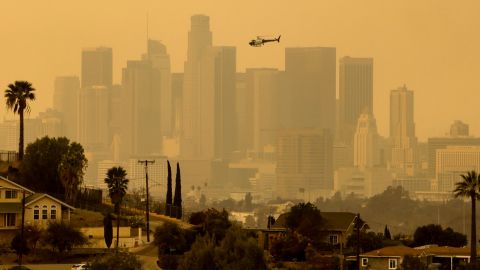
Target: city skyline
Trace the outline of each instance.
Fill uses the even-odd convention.
[[[106,1],[96,5],[97,9],[86,10],[87,3],[67,7],[58,2],[58,10],[37,14],[37,3],[32,3],[25,11],[30,17],[22,22],[5,19],[13,24],[7,29],[0,29],[0,34],[17,38],[9,39],[16,41],[4,45],[0,57],[5,64],[0,70],[3,75],[0,79],[0,84],[5,86],[16,79],[28,79],[39,91],[38,100],[32,108],[30,119],[53,105],[53,80],[57,76],[80,74],[80,53],[82,48],[105,46],[113,48],[113,83],[119,83],[121,70],[127,60],[137,59],[146,46],[146,12],[149,14],[150,38],[162,40],[171,56],[173,72],[183,71],[182,67],[186,57],[188,18],[192,14],[202,13],[210,16],[215,45],[237,46],[237,72],[247,68],[264,67],[283,69],[285,47],[310,46],[333,47],[337,48],[337,60],[343,56],[360,57],[372,57],[374,61],[374,111],[380,135],[388,134],[388,96],[390,90],[405,83],[415,92],[415,119],[419,139],[424,142],[427,137],[445,135],[452,120],[461,120],[471,125],[471,134],[480,134],[480,125],[474,120],[479,111],[470,109],[475,102],[470,98],[480,86],[473,76],[480,59],[479,53],[473,49],[479,45],[472,32],[480,22],[474,15],[478,3],[472,1],[459,5],[450,5],[446,1],[418,3],[411,1],[386,5],[378,1],[372,1],[363,6],[354,2],[305,4],[312,10],[302,7],[302,12],[289,12],[286,4],[276,2],[277,13],[268,8],[271,2],[254,3],[258,8],[253,9],[237,4],[227,9],[223,3],[213,1],[202,4],[173,4],[162,9],[156,4],[146,1],[139,4],[120,4],[115,14],[105,13],[110,2]],[[262,48],[249,48],[247,41],[259,34],[278,34],[282,34],[282,41],[279,45]],[[39,41],[34,49],[24,47],[25,37]],[[1,103],[0,110],[2,115],[8,119],[14,118]],[[423,109],[428,105],[445,108],[441,110]],[[307,25],[310,30],[298,31],[300,25]],[[80,17],[90,15],[92,21],[86,22]],[[3,2],[7,10],[15,5]],[[234,22],[227,22],[228,16],[233,16]],[[343,14],[345,22],[336,17]],[[437,97],[434,101],[429,100],[433,94]],[[56,16],[47,19],[49,12]],[[175,12],[176,16],[168,16],[169,12]],[[129,20],[121,20],[126,14]],[[48,33],[43,36],[36,33]]]

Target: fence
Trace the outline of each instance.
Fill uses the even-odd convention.
[[[17,160],[18,158],[18,152],[12,151],[8,151],[0,150],[0,161],[12,162]]]

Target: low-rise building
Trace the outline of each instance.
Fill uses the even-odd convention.
[[[23,192],[25,195],[25,224],[30,225],[36,225],[42,227],[47,226],[49,222],[56,221],[70,221],[70,214],[75,208],[54,197],[44,193],[37,193],[10,180],[0,176],[0,230],[16,230],[21,227],[22,209],[22,204]]]

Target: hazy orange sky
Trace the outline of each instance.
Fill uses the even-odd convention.
[[[214,45],[231,45],[237,47],[237,70],[242,71],[247,67],[284,67],[284,48],[294,46],[317,46],[336,47],[338,56],[374,57],[374,111],[381,135],[387,135],[388,121],[389,91],[405,83],[415,94],[415,118],[418,137],[423,140],[429,136],[444,134],[455,118],[470,124],[472,134],[480,135],[480,93],[480,15],[480,1],[414,0],[389,1],[383,0],[309,0],[297,1],[277,0],[207,1],[85,0],[79,1],[51,0],[45,1],[0,0],[0,86],[2,91],[13,80],[30,80],[37,90],[38,100],[32,106],[31,118],[52,105],[53,82],[56,75],[80,75],[80,50],[85,47],[108,46],[113,48],[114,64],[114,82],[121,82],[121,68],[125,66],[127,60],[138,59],[146,48],[146,15],[148,11],[150,24],[149,38],[163,40],[171,56],[173,71],[182,71],[186,55],[187,34],[191,15],[200,13],[210,16]],[[255,35],[282,34],[282,43],[259,48],[248,47],[248,42]],[[5,110],[4,102],[0,102],[0,114],[11,119],[12,113]]]

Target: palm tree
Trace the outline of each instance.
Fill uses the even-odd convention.
[[[112,204],[114,204],[116,215],[117,213],[117,223],[116,248],[118,251],[119,237],[119,231],[120,209],[122,200],[126,193],[128,185],[128,179],[126,179],[126,172],[123,168],[119,166],[120,167],[113,167],[109,169],[106,175],[107,176],[104,181],[108,185],[109,195],[111,199]]]
[[[18,159],[21,160],[23,159],[24,149],[24,114],[25,110],[29,113],[30,109],[28,102],[35,100],[35,94],[33,93],[35,90],[30,82],[26,81],[15,81],[15,84],[9,84],[8,87],[5,91],[6,104],[7,108],[11,110],[15,113],[18,113],[20,117],[20,124],[19,147],[19,152]]]
[[[473,171],[471,171],[466,174],[462,174],[461,176],[463,180],[455,184],[455,190],[453,191],[456,198],[463,197],[470,198],[472,203],[471,210],[471,237],[470,244],[471,248],[470,253],[470,261],[472,265],[474,270],[476,269],[476,200],[480,198],[480,190],[479,192],[480,184],[480,175]]]

